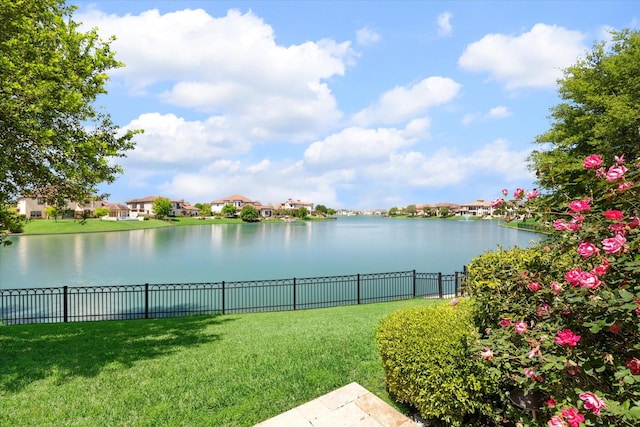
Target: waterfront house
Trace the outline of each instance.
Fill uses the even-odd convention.
[[[211,213],[220,213],[225,205],[233,205],[239,212],[244,205],[252,205],[257,209],[261,217],[268,218],[273,215],[273,207],[271,206],[262,205],[259,201],[252,200],[242,195],[237,194],[220,199],[214,200],[211,203]]]
[[[465,215],[472,216],[489,216],[493,215],[494,210],[490,202],[488,202],[480,199],[473,202],[460,205],[459,214],[465,216]]]
[[[162,196],[149,196],[137,199],[133,199],[125,202],[130,211],[130,215],[133,217],[141,216],[154,215],[153,206],[154,201]],[[172,210],[169,216],[197,216],[200,210],[190,205],[190,203],[186,202],[182,199],[179,200],[175,199],[169,199],[172,206]]]
[[[108,208],[110,217],[120,218],[129,216],[129,211],[128,207],[120,204],[111,203],[103,200],[87,200],[82,202],[67,202],[61,209],[61,216],[64,218],[84,218],[93,216],[96,209],[100,207]],[[33,194],[20,196],[17,201],[17,213],[29,219],[47,218],[47,208],[55,205],[48,203],[44,197]]]
[[[314,211],[314,204],[311,202],[307,202],[299,200],[294,200],[290,198],[285,202],[280,204],[279,209],[284,209],[291,210],[298,209],[303,207],[307,209],[310,213]]]

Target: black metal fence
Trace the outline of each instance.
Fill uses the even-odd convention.
[[[319,277],[248,281],[172,284],[144,284],[138,285],[12,289],[0,289],[0,321],[5,324],[46,323],[125,319],[142,319],[218,313],[222,314],[256,312],[297,310],[398,300],[420,297],[431,298],[441,298],[460,295],[463,283],[467,276],[466,270],[447,275],[440,273],[419,273],[415,271]]]

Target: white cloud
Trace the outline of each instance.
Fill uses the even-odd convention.
[[[480,40],[469,45],[457,62],[461,67],[471,72],[488,72],[491,79],[504,83],[507,89],[511,90],[524,87],[553,87],[562,75],[562,69],[574,63],[586,51],[583,42],[585,35],[578,31],[573,31],[554,25],[548,25],[540,23],[534,25],[530,31],[517,36],[501,34],[490,34],[485,36]]]
[[[512,114],[507,107],[503,106],[498,106],[493,108],[492,108],[487,115],[488,118],[505,118],[511,116]]]
[[[369,45],[377,43],[381,40],[381,36],[376,32],[368,27],[360,28],[356,33],[356,40],[359,45]]]
[[[495,119],[501,119],[509,117],[512,115],[512,112],[505,106],[500,105],[492,108],[486,113],[482,114],[478,113],[469,113],[464,115],[461,122],[465,125],[478,121],[483,121]]]
[[[339,43],[328,39],[285,46],[276,43],[273,29],[254,14],[230,10],[224,17],[213,17],[202,9],[160,14],[158,10],[150,10],[137,15],[116,16],[94,11],[78,15],[86,27],[98,27],[103,37],[115,34],[118,38],[111,46],[126,67],[112,72],[113,79],[123,79],[128,87],[138,94],[159,93],[158,99],[165,103],[227,117],[229,125],[252,140],[276,140],[285,136],[293,142],[315,137],[326,130],[333,128],[342,115],[325,80],[337,76],[342,76],[348,66],[354,63],[355,54],[348,41]]]
[[[397,87],[382,94],[376,104],[357,113],[352,118],[353,122],[360,126],[368,126],[372,124],[398,124],[419,117],[425,113],[429,108],[449,102],[459,93],[461,85],[452,79],[437,76],[426,78],[416,84],[406,87]]]
[[[446,37],[452,35],[452,27],[450,22],[452,17],[452,14],[448,12],[445,12],[438,15],[437,21],[438,27],[438,35],[442,37]]]
[[[129,123],[123,130],[134,129],[144,129],[144,133],[135,136],[136,146],[122,162],[125,166],[133,165],[143,168],[160,169],[173,167],[178,168],[194,168],[223,157],[248,151],[250,145],[239,136],[228,128],[226,120],[221,117],[213,116],[203,121],[188,121],[173,114],[145,113]]]

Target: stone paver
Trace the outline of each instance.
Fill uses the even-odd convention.
[[[256,425],[255,427],[415,427],[417,424],[360,385],[354,382],[300,406]]]

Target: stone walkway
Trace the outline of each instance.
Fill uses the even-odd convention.
[[[417,424],[360,385],[354,382],[266,421],[259,423],[254,427],[415,427]]]

